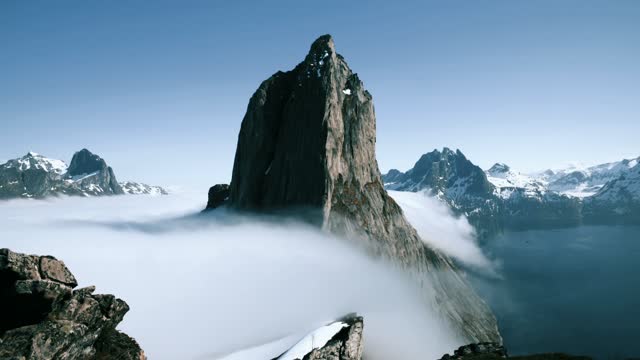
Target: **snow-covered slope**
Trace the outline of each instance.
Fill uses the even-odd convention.
[[[50,172],[54,174],[61,175],[67,171],[67,166],[65,162],[61,160],[47,158],[35,152],[30,152],[20,158],[10,160],[0,166],[1,168],[6,169],[14,168],[19,171],[24,171],[32,169],[45,171],[46,172]]]
[[[508,199],[519,191],[525,196],[540,198],[546,191],[546,184],[545,182],[528,175],[512,170],[509,166],[503,163],[495,163],[490,169],[486,171],[487,179],[496,187],[495,191],[496,195],[504,199]]]
[[[633,223],[640,223],[640,165],[636,163],[633,167],[626,171],[617,178],[608,182],[594,195],[584,199],[584,211],[585,216],[594,222],[607,222],[611,220],[620,220]]]
[[[121,182],[120,181],[120,185],[126,194],[139,195],[166,195],[169,193],[165,189],[159,186],[155,186],[142,183],[133,182],[129,181]]]

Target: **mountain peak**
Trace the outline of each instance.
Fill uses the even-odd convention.
[[[492,175],[497,174],[502,174],[506,173],[510,171],[510,167],[507,165],[503,163],[495,163],[488,171],[488,173]]]
[[[425,282],[439,284],[436,295],[448,303],[441,311],[465,337],[472,339],[493,340],[500,339],[495,319],[489,310],[457,272],[451,261],[437,250],[425,246],[396,203],[384,190],[375,155],[376,121],[372,98],[341,56],[336,55],[332,38],[326,34],[315,40],[305,60],[290,71],[278,73],[263,82],[251,98],[240,128],[228,198],[224,203],[237,210],[260,211],[268,212],[304,208],[310,210],[301,215],[305,220],[329,232],[358,241],[370,251],[414,272],[421,285]]]
[[[335,53],[335,45],[332,36],[328,34],[325,34],[316,39],[312,44],[310,48],[310,54],[314,54],[322,53],[325,51],[329,53]]]
[[[92,173],[98,171],[106,169],[107,165],[104,159],[85,148],[75,153],[72,158],[68,171],[68,175],[72,176]]]

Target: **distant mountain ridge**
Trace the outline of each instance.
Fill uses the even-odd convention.
[[[417,191],[428,190],[447,204],[456,213],[465,215],[483,237],[505,228],[533,228],[577,225],[581,223],[620,222],[640,223],[640,158],[624,160],[580,169],[574,168],[554,171],[550,170],[531,175],[519,173],[503,163],[497,163],[485,171],[468,160],[461,151],[445,148],[441,151],[435,150],[423,155],[409,171],[403,172],[393,169],[383,176],[386,189],[404,191]]]
[[[45,157],[32,151],[20,158],[10,160],[0,166],[0,199],[23,198],[42,198],[59,195],[84,196],[118,195],[125,194],[167,194],[166,190],[158,186],[152,186],[140,183],[129,182],[119,183],[112,168],[99,156],[86,149],[82,149],[74,154],[69,167],[64,161]]]

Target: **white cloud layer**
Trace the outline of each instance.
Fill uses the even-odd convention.
[[[305,333],[327,321],[350,312],[357,312],[365,317],[365,351],[368,359],[435,359],[461,345],[461,341],[420,298],[418,289],[386,264],[369,258],[342,242],[307,226],[290,222],[277,224],[222,213],[205,219],[185,216],[202,208],[202,198],[182,194],[162,197],[128,196],[97,198],[66,198],[44,201],[19,200],[0,203],[1,246],[21,252],[53,255],[65,261],[83,286],[95,284],[98,292],[115,294],[128,302],[131,307],[120,328],[138,340],[151,359],[215,359],[238,350],[271,343],[261,348],[263,354],[273,357],[295,342]],[[234,359],[248,359],[256,354],[247,353],[235,355]],[[444,216],[440,212],[430,216]]]
[[[401,206],[406,217],[416,230],[424,242],[452,257],[462,263],[476,269],[493,272],[491,263],[477,244],[474,230],[465,217],[456,217],[443,202],[425,192],[411,192],[389,191],[389,195]]]

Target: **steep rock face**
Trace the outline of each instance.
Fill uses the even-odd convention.
[[[87,193],[93,195],[100,194],[124,194],[123,189],[117,181],[113,171],[100,156],[92,153],[86,148],[74,153],[65,178],[72,180],[67,182],[70,187],[75,191]]]
[[[114,329],[129,309],[125,302],[110,295],[94,295],[95,286],[74,290],[77,285],[76,279],[62,262],[50,256],[41,256],[18,254],[6,249],[0,249],[0,320],[0,359],[46,360],[53,359],[121,359],[126,360],[145,359],[144,353],[133,339]]]
[[[262,83],[251,99],[240,130],[228,205],[239,210],[270,211],[296,207],[316,209],[310,217],[310,221],[333,233],[356,240],[374,254],[388,258],[411,273],[418,283],[431,283],[438,309],[459,333],[467,339],[501,341],[495,319],[486,305],[473,291],[462,275],[447,257],[427,247],[404,217],[400,208],[387,194],[383,186],[375,155],[375,116],[372,98],[356,74],[352,73],[342,56],[336,54],[332,38],[326,34],[315,41],[304,61],[288,72],[278,72]],[[432,296],[429,291],[425,291],[425,297]]]

